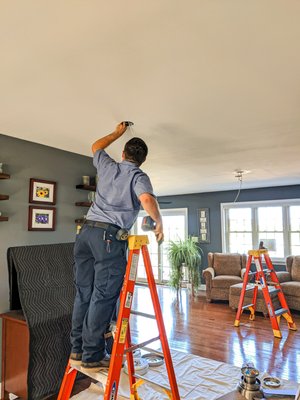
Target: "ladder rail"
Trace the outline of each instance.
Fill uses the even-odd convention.
[[[118,375],[122,367],[124,350],[127,339],[130,314],[132,299],[134,290],[137,267],[139,255],[139,249],[134,249],[129,251],[128,261],[123,285],[121,294],[119,311],[115,333],[110,365],[108,377],[105,391],[104,400],[110,400],[111,394],[115,392],[117,395],[119,382]],[[129,364],[133,366],[133,357],[131,352],[128,355],[130,362]]]
[[[57,400],[68,400],[70,397],[72,390],[77,374],[77,370],[71,367],[69,361],[63,378]]]
[[[147,246],[142,246],[142,252],[150,290],[154,311],[157,321],[158,328],[162,347],[166,362],[166,367],[169,379],[172,395],[174,400],[180,400],[180,398],[177,383],[172,361],[166,333],[163,321],[161,309],[157,292],[156,285],[154,277],[149,254]]]
[[[251,256],[247,258],[246,270],[244,276],[243,284],[241,293],[240,297],[237,311],[235,321],[234,326],[238,327],[240,322],[240,317],[243,311],[243,306],[246,288],[248,284],[248,278],[250,271],[252,259],[252,256]]]

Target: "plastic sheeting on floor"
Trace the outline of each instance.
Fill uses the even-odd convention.
[[[172,357],[180,396],[181,400],[213,400],[230,393],[232,398],[237,398],[230,392],[235,392],[241,377],[241,368],[228,364],[201,357],[176,351],[172,351]],[[145,383],[138,388],[139,396],[144,400],[168,400],[168,396],[159,388],[149,383]],[[74,400],[103,400],[103,387],[100,383],[96,384],[92,383],[90,387],[70,399]],[[169,381],[165,365],[154,368],[150,368],[143,377],[154,381],[159,384],[169,387]],[[124,371],[121,372],[120,382],[118,396],[118,400],[126,400],[130,398],[129,392],[128,377]],[[300,400],[300,385],[292,381],[281,380],[281,384],[280,389],[294,394],[298,400]],[[269,375],[262,371],[259,377],[262,383],[264,377]],[[97,373],[89,375],[101,381]],[[284,398],[277,395],[278,400]]]
[[[172,351],[172,357],[181,400],[212,400],[232,391],[236,388],[241,376],[240,368],[231,365],[201,357],[176,351]],[[145,383],[138,388],[138,393],[143,400],[168,400],[167,395],[159,388],[149,383]],[[150,379],[162,385],[169,387],[169,381],[165,365],[154,368],[149,368],[148,372],[144,375],[145,378]],[[99,387],[92,383],[91,387],[73,397],[72,400],[100,400],[104,398]],[[122,370],[118,394],[117,395],[129,400],[129,394],[128,377]],[[97,379],[97,374],[90,374]]]

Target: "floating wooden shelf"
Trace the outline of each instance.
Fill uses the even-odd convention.
[[[9,199],[9,195],[4,195],[0,194],[0,200],[8,200]]]
[[[1,173],[0,174],[0,179],[10,179],[10,175],[9,174]]]
[[[76,185],[76,188],[79,189],[91,191],[96,191],[96,186],[84,185]]]
[[[7,221],[8,221],[8,217],[6,217],[0,216],[0,222]]]
[[[75,204],[76,206],[85,207],[90,207],[92,204],[92,202],[76,202]]]

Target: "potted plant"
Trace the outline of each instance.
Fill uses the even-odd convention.
[[[184,275],[184,268],[186,267],[188,271],[188,283],[190,284],[191,288],[192,295],[194,296],[195,290],[199,287],[200,279],[199,272],[199,268],[201,264],[201,256],[202,250],[198,247],[196,242],[193,241],[191,237],[184,240],[174,241],[169,241],[168,256],[169,260],[171,269],[170,274],[170,285],[177,290],[177,296],[181,287]]]

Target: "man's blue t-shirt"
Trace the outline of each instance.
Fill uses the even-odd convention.
[[[87,219],[90,220],[114,224],[122,228],[130,230],[138,215],[140,208],[140,203],[138,196],[144,193],[148,193],[154,196],[152,186],[149,177],[138,167],[133,163],[125,160],[119,163],[113,160],[104,150],[100,149],[94,154],[93,163],[97,169],[98,181],[95,200],[88,212]]]

